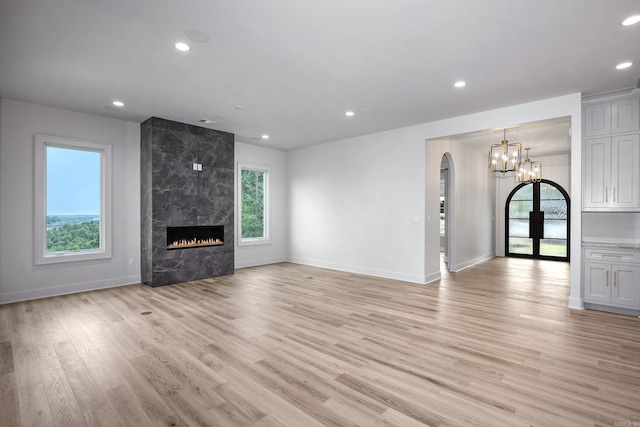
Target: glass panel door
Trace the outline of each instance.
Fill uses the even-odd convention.
[[[508,206],[508,252],[518,254],[533,255],[533,240],[529,235],[529,227],[530,229],[529,219],[530,213],[533,209],[533,185],[523,186],[514,196]]]
[[[539,183],[522,184],[514,189],[507,200],[505,231],[507,256],[563,260],[569,260],[569,197],[562,187],[548,180],[544,180]]]
[[[567,243],[568,217],[567,202],[563,195],[558,189],[551,185],[546,183],[540,183],[540,211],[544,212],[543,235],[540,242],[540,255],[544,256],[559,257],[567,257]]]

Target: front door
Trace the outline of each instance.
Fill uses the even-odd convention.
[[[515,187],[507,199],[505,216],[506,256],[521,257],[569,261],[569,236],[570,232],[569,215],[570,200],[565,190],[557,184],[547,179],[540,182],[524,184]]]

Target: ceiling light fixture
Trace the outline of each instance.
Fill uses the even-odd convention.
[[[522,183],[531,183],[540,182],[542,179],[542,161],[532,161],[529,157],[529,152],[530,148],[525,148],[527,156],[523,164],[521,164],[516,177],[516,181]]]
[[[514,173],[519,170],[521,163],[521,144],[518,142],[509,143],[506,137],[506,129],[504,129],[504,136],[501,143],[492,144],[489,148],[489,172],[497,174],[501,174]]]
[[[633,65],[632,62],[625,62],[618,64],[616,67],[616,69],[620,70],[628,68],[632,66]]]
[[[264,140],[269,139],[269,135],[265,134],[264,134],[260,137]]]
[[[635,16],[631,16],[625,19],[622,23],[623,26],[628,26],[633,25],[639,22],[640,22],[640,15],[633,15]]]
[[[454,87],[458,88],[462,88],[462,87],[466,86],[466,82],[464,81],[458,81],[454,83]]]
[[[116,100],[117,101],[113,101],[112,104],[117,107],[123,107],[124,105],[124,103],[120,101]]]
[[[190,46],[185,43],[181,42],[179,42],[174,45],[174,47],[178,50],[183,52],[187,52],[191,50]]]
[[[346,111],[345,115],[348,116],[354,116],[355,113],[352,111]]]

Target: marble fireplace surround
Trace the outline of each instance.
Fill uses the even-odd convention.
[[[141,123],[141,269],[142,281],[148,285],[154,287],[232,274],[234,270],[234,134],[153,117]],[[168,227],[189,227],[223,227],[221,242],[212,245],[169,249]]]

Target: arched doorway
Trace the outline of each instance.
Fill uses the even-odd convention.
[[[451,154],[447,152],[441,157],[440,178],[440,246],[444,262],[447,270],[454,272],[456,271],[455,265],[455,242],[454,217],[455,207],[454,201],[455,185],[455,177],[453,161]]]
[[[551,181],[543,179],[540,183],[524,183],[516,186],[507,198],[505,209],[505,256],[516,257],[569,261],[570,251],[570,200],[566,191],[559,185]]]

